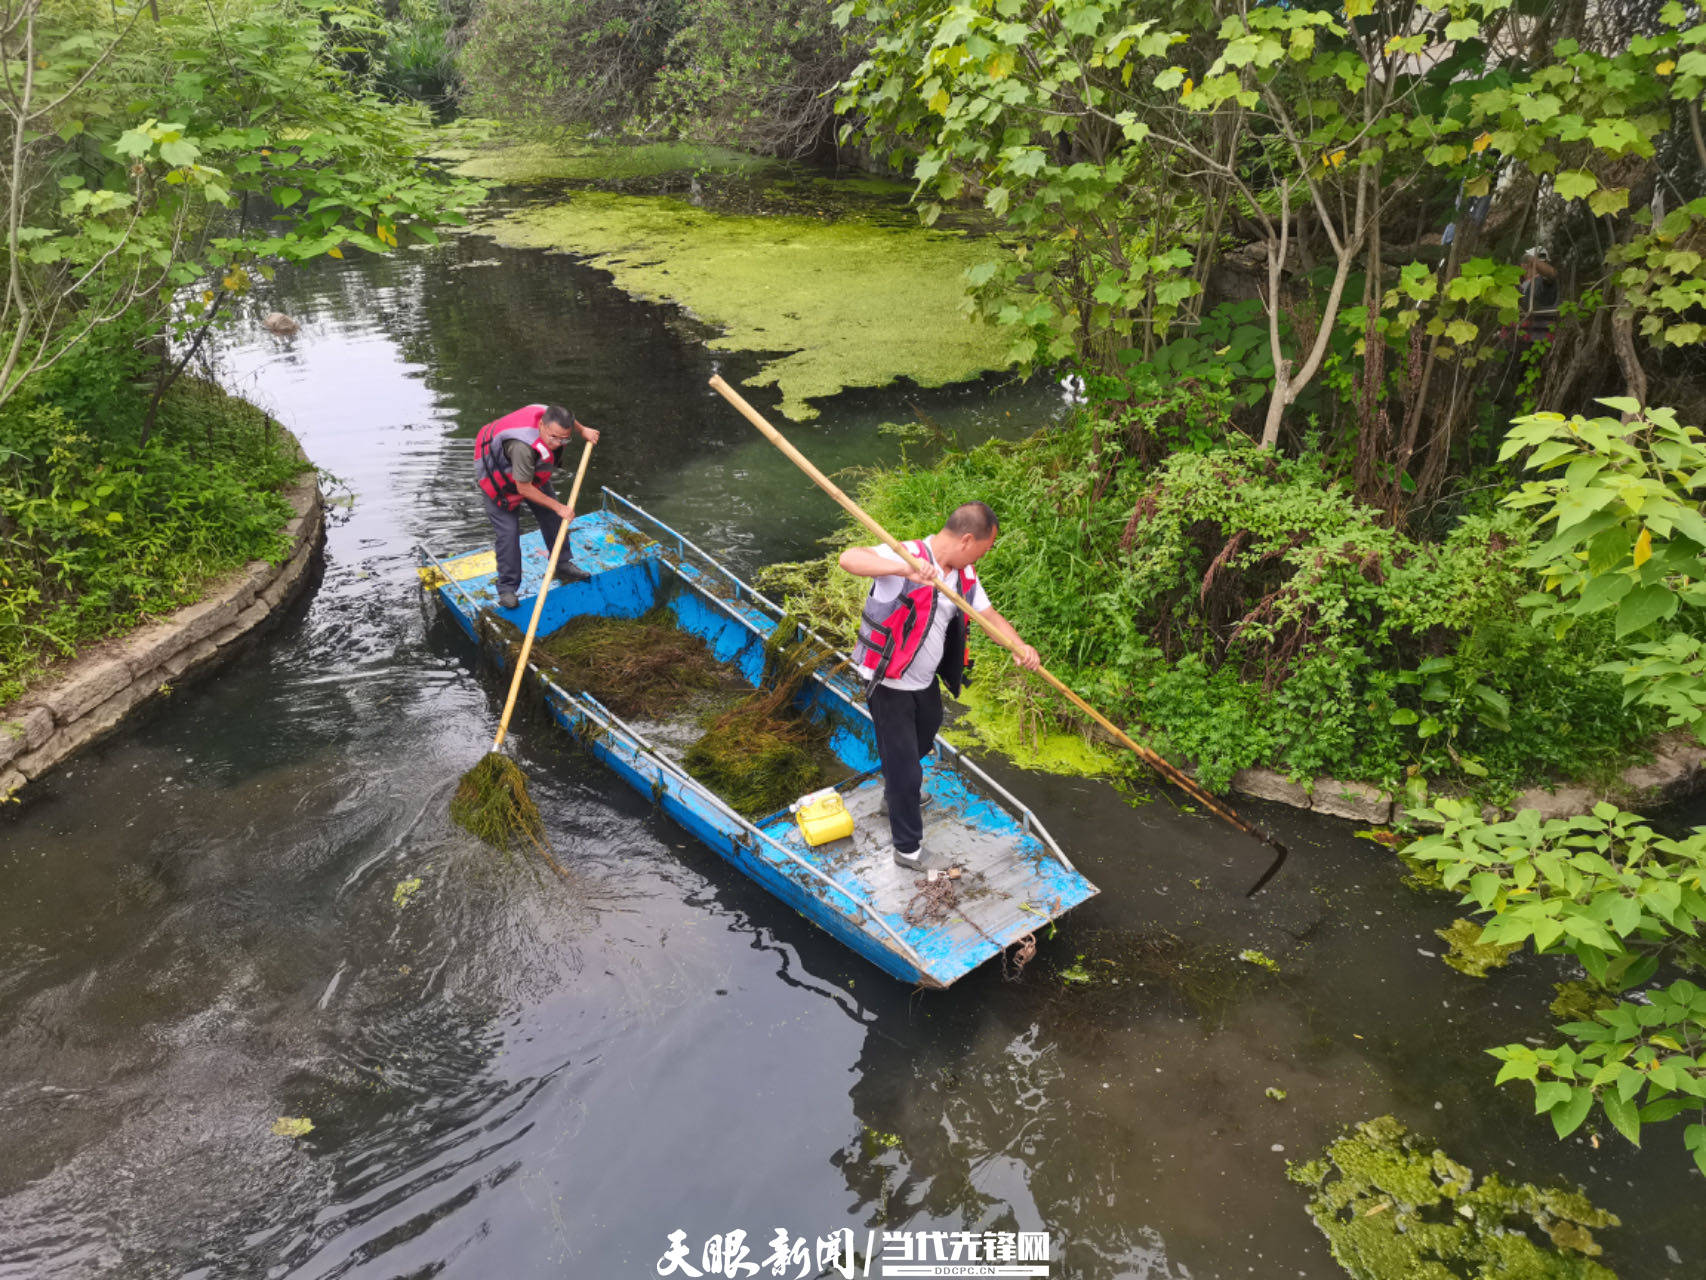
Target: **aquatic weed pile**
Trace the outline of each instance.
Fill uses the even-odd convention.
[[[448,809],[452,819],[482,841],[500,850],[531,849],[545,851],[543,817],[528,795],[524,774],[511,758],[498,752],[489,752],[462,777]]]
[[[663,718],[694,693],[736,687],[739,675],[715,659],[700,638],[676,628],[667,618],[653,614],[637,620],[583,616],[537,642],[533,659],[568,690],[586,691],[621,717]]]
[[[829,653],[827,648],[808,638],[784,646],[773,643],[767,653],[765,682],[752,695],[711,719],[704,734],[687,752],[684,763],[689,773],[712,789],[744,816],[755,817],[773,812],[826,783],[827,734],[791,708],[801,685]],[[785,634],[790,628],[785,621],[776,634]]]

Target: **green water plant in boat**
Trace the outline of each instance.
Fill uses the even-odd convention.
[[[684,762],[689,772],[748,818],[770,813],[826,783],[827,733],[792,709],[799,688],[830,652],[821,644],[807,638],[783,644],[773,641],[767,650],[765,681],[752,695],[710,719],[706,733],[688,750]],[[787,618],[777,629],[777,636],[790,634],[796,629]]]
[[[619,716],[662,719],[698,694],[741,687],[738,674],[713,656],[700,637],[678,628],[665,609],[635,620],[590,615],[576,619],[536,643],[534,660],[568,691],[585,691]]]

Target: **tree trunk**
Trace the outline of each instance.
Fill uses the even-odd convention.
[[[1617,294],[1610,324],[1614,351],[1624,380],[1627,395],[1635,399],[1644,410],[1648,403],[1648,380],[1634,343],[1632,317],[1623,307],[1620,289]]]

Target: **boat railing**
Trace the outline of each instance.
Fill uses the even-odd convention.
[[[658,769],[659,775],[654,784],[660,787],[665,773],[681,787],[692,791],[722,817],[740,828],[748,839],[762,842],[851,902],[861,918],[867,918],[890,939],[915,966],[921,976],[928,976],[928,965],[916,949],[883,918],[873,903],[861,897],[785,844],[754,825],[696,779],[672,763],[637,730],[587,694],[572,694],[565,690],[536,665],[529,662],[530,671],[565,703],[610,733],[619,733],[631,741],[648,762]]]
[[[602,508],[607,511],[613,501],[653,526],[674,542],[679,559],[685,560],[689,550],[733,585],[738,595],[745,595],[769,611],[779,624],[787,615],[785,608],[739,577],[713,556],[672,527],[606,486],[601,489]],[[1019,822],[1023,831],[1034,835],[1069,872],[1077,870],[1033,812],[954,745],[939,737],[934,745],[939,757],[952,766],[972,775],[991,790]],[[851,667],[852,657],[822,636],[820,632],[795,619],[800,635],[812,637],[840,662]],[[767,642],[770,638],[740,612],[712,594],[711,598],[733,619]],[[845,688],[841,690],[850,706],[869,721],[869,709]],[[831,679],[821,673],[813,673],[818,683],[827,685]]]
[[[747,596],[766,608],[780,620],[787,615],[785,608],[731,571],[716,558],[669,525],[647,512],[622,495],[603,487],[604,508],[608,510],[609,501],[613,500],[656,527],[674,540],[679,557],[684,559],[689,549],[713,570],[731,583],[738,595]],[[851,657],[811,627],[794,619],[801,634],[815,640],[839,660],[851,664]]]

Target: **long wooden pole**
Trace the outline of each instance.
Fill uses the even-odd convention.
[[[1289,851],[1272,836],[1250,824],[1209,795],[1196,782],[1157,753],[1133,740],[1120,728],[1045,668],[1040,667],[1036,673],[1147,765],[1226,822],[1276,850],[1276,861],[1247,893],[1254,894],[1277,872]],[[709,384],[839,505],[913,569],[931,572],[933,568],[915,557],[802,454],[719,375],[712,376]],[[1018,648],[943,580],[936,587],[1001,647],[1016,653]]]
[[[559,557],[565,543],[570,520],[560,521],[524,640],[516,661],[515,669],[491,751],[498,751],[506,735],[531,650],[542,614],[546,596],[554,576]],[[584,447],[567,505],[572,511],[575,507],[594,445],[589,440]]]

